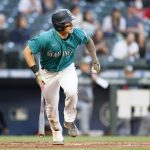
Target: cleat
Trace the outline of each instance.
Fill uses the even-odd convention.
[[[52,132],[53,136],[53,145],[64,145],[64,139],[62,135],[62,132],[60,131],[54,131]]]
[[[75,124],[74,122],[64,122],[64,126],[67,130],[68,128],[68,134],[73,137],[75,137],[79,135],[79,133],[78,129]]]

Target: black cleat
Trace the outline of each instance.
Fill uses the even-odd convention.
[[[74,122],[64,122],[64,126],[67,130],[68,128],[68,134],[73,137],[75,137],[79,135],[79,133],[78,129],[75,124]]]

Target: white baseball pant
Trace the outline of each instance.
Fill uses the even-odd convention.
[[[77,96],[77,92],[78,80],[77,75],[74,64],[73,62],[72,64],[62,71],[56,72],[51,72],[44,69],[41,69],[40,72],[45,83],[44,89],[42,93],[43,97],[45,98],[46,106],[46,112],[51,128],[52,131],[56,131],[61,130],[62,132],[62,128],[59,121],[59,113],[58,109],[59,99],[59,95],[60,87],[62,87],[66,96],[65,102],[64,115],[64,120],[67,122],[72,122],[75,120],[76,114]]]

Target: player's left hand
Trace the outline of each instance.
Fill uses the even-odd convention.
[[[94,73],[98,74],[100,71],[100,64],[98,60],[99,59],[97,59],[93,61],[92,64],[92,73]]]
[[[42,91],[44,88],[45,83],[44,80],[42,78],[41,74],[38,72],[35,74],[36,80]]]

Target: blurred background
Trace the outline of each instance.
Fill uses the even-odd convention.
[[[95,44],[98,57],[101,63],[101,71],[99,75],[91,75],[89,70],[91,63],[87,49],[82,45],[77,48],[75,61],[79,78],[79,99],[77,119],[77,123],[82,135],[150,135],[150,51],[150,1],[146,0],[0,0],[0,134],[13,135],[33,135],[38,133],[38,122],[41,96],[39,87],[37,85],[32,72],[28,69],[22,54],[22,52],[28,40],[37,35],[52,28],[51,16],[54,11],[61,8],[68,8],[77,19],[73,21],[74,26],[84,29],[91,37]],[[62,124],[63,122],[64,95],[61,89],[60,108],[60,118]],[[46,121],[45,127],[49,135],[49,126]]]

